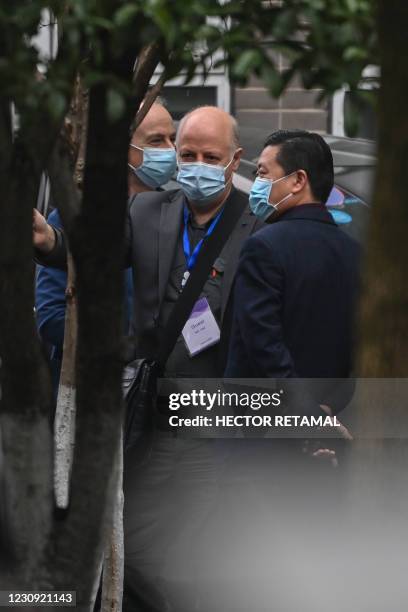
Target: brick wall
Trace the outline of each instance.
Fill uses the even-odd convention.
[[[233,96],[234,106],[233,110],[241,128],[261,128],[269,133],[277,129],[284,129],[297,128],[320,132],[328,132],[328,102],[322,104],[317,101],[319,90],[305,90],[298,79],[294,79],[285,93],[279,99],[275,99],[270,96],[261,81],[253,77],[245,88],[235,87]]]

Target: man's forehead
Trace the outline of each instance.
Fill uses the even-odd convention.
[[[280,148],[280,147],[276,145],[274,146],[268,146],[263,149],[259,157],[258,161],[258,165],[264,164],[267,165],[278,163],[276,159]]]
[[[144,137],[148,138],[152,138],[166,136],[175,134],[175,129],[171,124],[165,125],[167,124],[155,124],[140,132]]]
[[[212,152],[218,152],[222,153],[231,146],[231,139],[228,134],[220,134],[209,129],[204,131],[183,130],[179,138],[178,145],[180,149],[183,148]]]
[[[174,129],[174,125],[171,116],[165,108],[159,105],[153,105],[143,120],[138,128],[138,130],[148,133],[165,130]]]

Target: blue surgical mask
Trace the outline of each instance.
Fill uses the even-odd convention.
[[[128,163],[128,165],[143,184],[151,188],[155,189],[163,185],[169,181],[175,173],[177,166],[176,152],[174,148],[161,148],[149,147],[141,148],[133,144],[129,145],[143,152],[143,162],[139,167],[135,167]]]
[[[233,157],[227,166],[214,165],[201,162],[191,162],[179,163],[179,169],[177,179],[181,186],[181,188],[188,199],[198,205],[206,205],[216,200],[226,187],[225,176],[225,172],[233,160]]]
[[[257,177],[252,186],[249,197],[249,202],[252,212],[259,218],[264,221],[277,211],[279,205],[285,201],[294,194],[290,193],[276,203],[269,202],[271,195],[273,184],[274,184],[294,174],[294,172],[275,180],[265,178]]]

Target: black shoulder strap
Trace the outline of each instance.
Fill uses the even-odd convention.
[[[218,256],[247,205],[246,201],[243,197],[242,201],[227,202],[222,214],[212,234],[206,238],[198,256],[196,264],[181,294],[171,312],[163,333],[158,354],[158,363],[163,368],[172,351],[195,304],[210,273],[214,262]]]

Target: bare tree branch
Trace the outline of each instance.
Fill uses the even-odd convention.
[[[139,83],[144,80],[146,74],[153,74],[153,73],[159,62],[159,52],[160,50],[159,45],[156,41],[144,47],[140,52],[135,63],[133,77],[132,82],[133,80],[134,89],[137,93]]]
[[[132,125],[132,132],[141,124],[143,120],[146,116],[154,102],[161,92],[162,88],[168,77],[165,70],[160,76],[156,83],[150,88],[144,100],[143,105],[139,109]]]
[[[146,95],[144,105],[139,106],[144,97],[140,97],[140,92],[145,92],[148,87],[155,70],[159,64],[160,56],[160,49],[158,43],[155,42],[143,48],[137,59],[133,75],[133,90],[138,103],[138,110],[136,118],[131,127],[133,131],[141,122],[147,113],[153,103],[166,79],[161,77],[154,87],[156,92],[149,97],[150,92]]]

